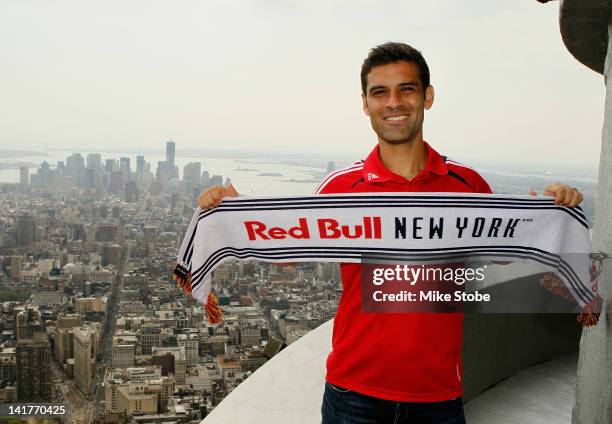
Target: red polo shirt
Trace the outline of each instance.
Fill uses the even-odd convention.
[[[332,350],[328,356],[326,380],[330,383],[377,398],[407,402],[435,402],[453,399],[463,394],[461,382],[462,375],[461,352],[463,315],[458,313],[366,313],[361,311],[361,266],[357,264],[341,264],[343,290],[334,324],[332,340]],[[378,192],[450,192],[493,193],[486,181],[473,169],[442,156],[426,143],[428,158],[424,169],[410,181],[387,169],[380,160],[378,145],[364,161],[357,162],[346,168],[333,172],[323,179],[316,190],[317,194]]]

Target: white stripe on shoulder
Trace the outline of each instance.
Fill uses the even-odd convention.
[[[446,162],[447,164],[451,164],[453,165],[462,167],[473,170],[473,171],[477,172],[476,169],[475,169],[471,167],[460,163],[447,158]]]
[[[323,179],[319,184],[315,190],[315,194],[319,194],[322,189],[327,185],[335,178],[341,175],[349,173],[358,170],[363,169],[364,164],[363,161],[359,161],[352,164],[347,167],[336,170],[332,172],[325,177]]]

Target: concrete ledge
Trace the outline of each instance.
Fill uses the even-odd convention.
[[[325,363],[327,355],[331,349],[331,339],[333,327],[332,319],[285,348],[251,375],[224,399],[201,423],[206,424],[242,424],[246,423],[277,424],[297,423],[302,424],[315,423],[320,424],[321,419],[320,408],[324,389]]]
[[[567,354],[520,372],[516,375],[491,388],[465,405],[465,412],[468,424],[521,424],[525,423],[534,424],[570,424],[572,414],[572,406],[575,397],[577,354]]]
[[[202,423],[207,424],[235,424],[247,422],[253,424],[320,423],[320,410],[324,384],[326,358],[331,349],[332,319],[287,347],[256,371],[220,403]],[[581,326],[577,323],[575,314],[524,314],[466,314],[464,320],[464,335],[463,352],[465,401],[470,402],[495,385],[535,365],[577,350],[581,333]],[[557,395],[566,400],[568,388],[564,385],[562,393],[556,394],[559,387],[545,385],[547,390],[530,394],[529,403],[536,416],[547,416],[547,406],[539,407],[538,401],[554,405]],[[484,416],[493,408],[507,411],[524,408],[510,398],[504,400],[498,396],[489,396],[490,402],[499,404],[482,404],[477,408]],[[515,280],[510,284],[519,285],[534,279],[534,276],[525,276]],[[522,422],[548,422],[523,420]],[[512,413],[520,415],[521,410]],[[535,386],[543,387],[535,382]]]

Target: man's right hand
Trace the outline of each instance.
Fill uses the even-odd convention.
[[[201,193],[198,198],[198,203],[201,209],[206,210],[218,206],[222,201],[223,197],[237,197],[238,193],[230,181],[226,187],[220,186],[215,186],[208,188]]]
[[[199,195],[198,199],[198,203],[201,209],[206,210],[217,206],[222,203],[222,199],[225,197],[237,197],[238,193],[230,181],[226,187],[220,186],[214,186],[209,188],[205,190]],[[294,262],[292,263],[274,263],[275,265],[280,266],[292,266],[297,264]]]

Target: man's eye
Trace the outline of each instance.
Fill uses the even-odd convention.
[[[414,91],[414,88],[412,87],[404,87],[403,86],[402,91],[406,92],[410,92]]]
[[[373,97],[374,96],[378,96],[383,94],[386,92],[383,90],[376,90],[372,92]]]

